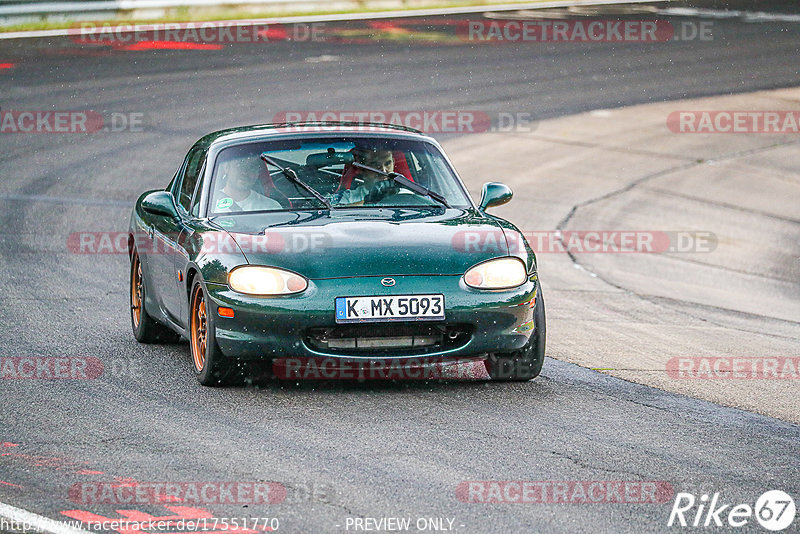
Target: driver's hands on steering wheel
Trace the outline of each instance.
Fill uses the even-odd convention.
[[[378,202],[386,197],[396,193],[398,190],[397,184],[392,180],[381,180],[375,184],[365,198],[363,203],[374,203]]]

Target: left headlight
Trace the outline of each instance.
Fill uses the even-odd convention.
[[[519,258],[511,257],[504,257],[483,262],[474,266],[467,271],[464,276],[464,280],[465,284],[473,288],[480,289],[508,289],[516,287],[523,284],[527,279],[527,270],[525,265]]]
[[[243,266],[233,269],[228,276],[228,284],[235,291],[246,294],[267,296],[272,295],[282,295],[298,293],[308,288],[308,281],[303,277],[293,272],[271,267],[255,266]]]

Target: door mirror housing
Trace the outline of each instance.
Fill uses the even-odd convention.
[[[141,205],[143,210],[148,213],[159,216],[169,217],[175,219],[179,218],[173,195],[167,191],[156,191],[147,195],[142,201]]]
[[[499,206],[509,202],[512,198],[513,192],[509,187],[502,183],[498,182],[488,182],[488,183],[483,184],[479,209],[483,211],[490,207]]]

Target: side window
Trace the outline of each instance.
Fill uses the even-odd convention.
[[[203,166],[205,159],[205,151],[199,148],[192,151],[187,158],[187,162],[185,167],[181,184],[178,196],[178,203],[184,210],[188,212],[197,181]]]

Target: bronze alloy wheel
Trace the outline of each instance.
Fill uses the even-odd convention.
[[[191,347],[194,364],[197,372],[202,372],[206,362],[208,325],[207,314],[207,310],[203,290],[201,284],[196,284],[191,301]]]
[[[130,297],[132,318],[134,328],[138,328],[141,321],[142,301],[142,273],[141,264],[137,253],[133,258],[134,265],[132,269],[131,284],[131,292]]]

